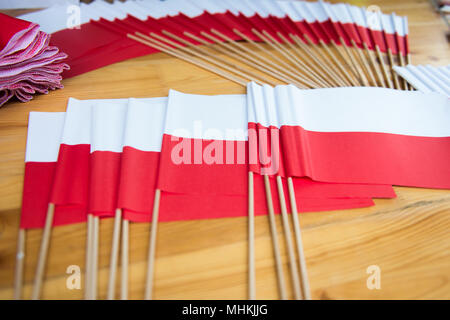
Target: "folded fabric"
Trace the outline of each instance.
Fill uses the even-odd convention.
[[[2,27],[0,30],[0,107],[14,96],[22,102],[30,101],[35,93],[42,93],[46,94],[51,90],[62,88],[61,79],[62,81],[61,73],[70,67],[62,61],[67,58],[66,54],[59,51],[57,47],[49,45],[50,41],[50,35],[39,30],[39,25],[11,17],[4,14],[0,14],[0,24]]]

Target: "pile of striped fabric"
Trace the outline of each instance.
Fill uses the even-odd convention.
[[[62,78],[61,73],[70,67],[62,61],[67,58],[66,54],[59,51],[58,47],[49,45],[50,39],[50,35],[40,30],[39,25],[5,15],[0,13],[0,107],[15,96],[19,101],[26,102],[32,99],[34,94],[39,93],[47,94],[51,90],[63,87],[61,83]]]

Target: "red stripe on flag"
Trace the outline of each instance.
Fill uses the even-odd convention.
[[[31,228],[41,228],[45,225],[46,215],[52,187],[56,164],[55,162],[26,162],[25,167],[24,183],[21,215],[20,228],[28,229]],[[86,221],[86,208],[81,206],[73,205],[67,206],[56,206],[54,216],[53,226],[77,223]]]
[[[162,144],[161,163],[158,184],[158,188],[164,191],[189,194],[206,194],[239,195],[245,194],[246,185],[237,180],[246,176],[248,171],[246,159],[246,141],[203,140],[184,138],[179,138],[164,134]],[[242,155],[240,161],[238,164],[238,155]],[[217,159],[220,163],[212,163]]]
[[[158,168],[160,152],[143,151],[130,147],[124,147],[122,156],[122,160],[120,182],[118,201],[118,207],[139,212],[151,212],[153,205],[153,201],[158,173]]]
[[[298,126],[282,126],[281,131],[281,138],[284,150],[288,150],[285,155],[285,168],[288,175],[299,177],[307,176],[317,181],[332,182],[386,184],[416,187],[441,188],[450,188],[450,167],[447,162],[450,157],[450,137],[423,137],[384,133],[362,132],[318,132],[308,131]]]
[[[90,145],[86,144],[78,145],[71,145],[61,144],[58,157],[56,168],[55,178],[51,196],[50,198],[51,202],[57,205],[79,205],[87,207],[88,203],[88,197],[90,170]]]
[[[89,196],[89,212],[97,216],[113,216],[117,207],[117,203],[121,163],[121,153],[106,151],[96,151],[91,154],[90,160],[91,162],[91,168]]]

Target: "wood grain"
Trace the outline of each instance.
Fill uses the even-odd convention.
[[[398,198],[390,200],[376,200],[376,206],[370,208],[305,214],[300,216],[307,265],[313,299],[450,299],[450,293],[450,213],[450,191],[396,187]],[[156,54],[122,62],[64,81],[65,89],[39,96],[27,104],[11,102],[0,108],[0,299],[11,299],[13,295],[13,275],[22,190],[27,119],[29,111],[64,111],[69,97],[81,99],[166,96],[170,88],[190,93],[205,94],[220,94],[243,93],[245,88],[201,69],[163,54]],[[247,218],[235,218],[164,223],[159,224],[155,270],[154,299],[246,299],[247,292]],[[441,65],[450,63],[449,47],[445,37],[446,27],[427,0],[378,1],[348,1],[358,5],[379,5],[384,12],[408,15],[410,24],[410,39],[413,63]],[[47,299],[83,299],[83,290],[70,290],[66,288],[66,268],[70,265],[78,265],[84,269],[86,229],[85,224],[58,227],[53,230],[42,298]],[[277,284],[268,218],[264,216],[255,218],[256,299],[278,299]],[[143,299],[150,224],[132,223],[130,229],[129,276],[129,298]],[[99,298],[106,298],[109,260],[113,221],[109,219],[100,222],[99,273]],[[24,298],[30,297],[31,289],[42,230],[27,231]],[[366,268],[372,264],[381,267],[381,290],[368,290],[366,286]],[[278,228],[285,276],[289,276],[287,255],[282,236],[282,228]],[[287,279],[289,292],[292,299],[291,280]],[[281,219],[277,216],[277,224],[281,227]]]

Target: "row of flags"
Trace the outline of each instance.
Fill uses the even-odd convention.
[[[444,152],[448,152],[437,142],[448,143],[448,129],[445,124],[449,113],[445,96],[437,94],[432,97],[418,92],[409,94],[401,91],[387,90],[377,95],[378,90],[371,88],[340,88],[309,90],[301,90],[292,85],[272,87],[265,85],[261,86],[251,83],[248,89],[248,96],[252,97],[255,105],[253,115],[249,114],[249,122],[270,130],[279,130],[281,146],[280,156],[282,165],[276,173],[284,176],[301,177],[305,176],[317,181],[355,183],[384,184],[436,188],[448,188],[448,175],[441,175],[442,172],[448,171]]]
[[[417,90],[423,92],[435,92],[446,95],[450,98],[450,65],[445,66],[417,65],[419,66],[411,65],[404,66],[406,67],[395,66],[394,69],[397,74],[403,78]]]
[[[102,0],[95,0],[88,4],[82,3],[78,8],[64,4],[56,5],[44,10],[23,15],[20,18],[39,24],[44,31],[52,34],[52,43],[69,55],[68,63],[72,68],[64,73],[64,77],[71,77],[119,61],[160,51],[155,47],[149,47],[126,36],[138,32],[145,34],[154,33],[163,36],[163,31],[167,31],[193,44],[201,44],[185,34],[189,33],[211,43],[211,38],[204,35],[205,32],[223,42],[242,40],[262,41],[267,34],[274,41],[281,43],[287,41],[294,43],[295,37],[307,44],[323,44],[359,48],[388,54],[392,63],[392,55],[398,57],[400,66],[409,61],[408,23],[406,17],[381,13],[378,8],[364,8],[343,3],[333,4],[324,1],[310,2],[303,1],[251,0],[228,0],[224,1],[190,0],[144,1],[140,0],[108,3]],[[184,47],[183,42],[175,41]]]
[[[399,91],[381,88],[339,88],[302,90],[290,85],[268,86],[249,82],[246,95],[224,95],[210,96],[187,94],[170,90],[168,97],[158,98],[85,100],[69,99],[66,112],[31,112],[29,120],[21,226],[21,230],[84,222],[90,218],[109,218],[135,222],[187,220],[248,216],[250,198],[254,215],[288,212],[297,207],[299,212],[359,208],[373,205],[372,198],[392,198],[396,195],[391,185],[450,189],[450,173],[447,159],[450,155],[449,104],[447,97],[434,93]],[[288,200],[273,195],[268,202],[267,190],[278,190],[279,194],[294,195]],[[39,298],[40,283],[33,297]],[[248,189],[250,171],[253,189]],[[48,208],[52,208],[51,218],[49,222]],[[108,298],[116,297],[112,290]]]
[[[26,102],[32,99],[34,94],[39,93],[47,94],[51,90],[63,87],[61,83],[62,78],[61,74],[64,70],[68,70],[69,67],[63,60],[68,57],[55,46],[50,45],[50,35],[42,31],[37,24],[14,18],[1,13],[0,14],[0,107],[15,96],[20,102]]]

